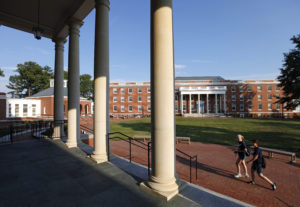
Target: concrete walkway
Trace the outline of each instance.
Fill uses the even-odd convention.
[[[41,140],[33,140],[9,144],[0,146],[0,206],[7,207],[11,206],[15,207],[20,206],[102,206],[180,206],[201,206],[194,202],[179,195],[167,203],[159,197],[154,194],[146,192],[139,187],[140,178],[131,176],[111,163],[106,163],[97,165],[87,158],[86,154],[77,148],[71,149],[67,149],[61,141]]]

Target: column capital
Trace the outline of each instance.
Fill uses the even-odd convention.
[[[56,52],[58,50],[64,51],[64,44],[66,41],[66,39],[64,38],[53,38],[52,40],[55,44],[55,48]]]
[[[110,0],[95,0],[95,7],[102,5],[103,5],[109,9],[110,9]]]
[[[79,30],[82,25],[83,25],[83,21],[73,18],[72,18],[68,20],[69,29],[69,33],[71,33],[75,34],[79,36],[80,32],[80,30]]]

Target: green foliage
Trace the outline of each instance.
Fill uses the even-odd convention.
[[[4,77],[4,73],[1,69],[0,67],[0,77]]]
[[[94,92],[93,80],[91,80],[91,75],[87,74],[83,74],[81,75],[80,76],[80,94],[81,96],[89,99],[89,100],[93,100],[93,90]]]
[[[48,66],[42,67],[36,63],[34,62],[29,61],[22,64],[18,64],[17,66],[17,70],[14,72],[17,72],[17,75],[10,76],[9,81],[9,85],[7,85],[8,88],[13,90],[14,93],[20,95],[30,96],[44,89],[48,88],[50,83],[49,81],[52,77],[53,79],[53,74],[52,69]]]
[[[68,71],[64,71],[64,80],[68,80]]]
[[[281,75],[277,77],[280,82],[279,86],[283,87],[284,93],[285,96],[279,100],[280,103],[284,103],[286,104],[285,108],[288,109],[295,109],[299,104],[300,106],[300,34],[297,36],[292,36],[291,41],[295,44],[296,44],[295,48],[293,49],[288,53],[284,53],[284,61],[283,68],[279,69],[281,70]]]

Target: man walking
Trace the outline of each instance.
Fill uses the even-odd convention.
[[[263,175],[262,171],[262,165],[263,159],[261,150],[259,147],[259,145],[258,140],[253,140],[253,144],[254,148],[253,158],[246,163],[248,163],[252,161],[251,174],[252,180],[248,183],[251,184],[255,184],[255,172],[256,170],[259,176],[260,177],[270,184],[273,190],[276,190],[276,183],[271,181],[270,179]]]

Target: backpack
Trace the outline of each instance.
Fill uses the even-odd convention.
[[[266,168],[266,161],[263,155],[262,157],[262,168]]]

